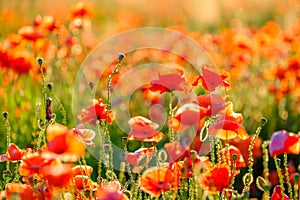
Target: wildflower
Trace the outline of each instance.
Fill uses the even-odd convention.
[[[212,67],[207,66],[202,68],[202,76],[200,76],[196,79],[192,85],[194,86],[198,85],[199,80],[200,82],[205,89],[211,92],[215,91],[215,90],[218,86],[222,86],[227,90],[229,90],[231,87],[229,83],[227,82],[230,77],[229,73],[225,72],[224,71],[222,75],[217,74],[217,73],[210,70],[208,69]]]
[[[141,148],[132,153],[126,153],[125,156],[125,161],[134,166],[133,170],[131,170],[135,173],[136,173],[144,168],[151,160],[153,156],[155,150],[154,147],[149,147],[151,148]]]
[[[203,175],[200,181],[201,181],[201,186],[204,190],[208,190],[209,192],[214,193],[220,192],[229,185],[230,181],[230,168],[224,163],[218,163],[212,167],[209,168]]]
[[[92,17],[94,15],[94,11],[91,5],[83,1],[81,1],[75,4],[71,7],[71,13],[73,18],[80,17]]]
[[[80,124],[76,126],[77,127],[73,129],[73,134],[79,137],[82,142],[87,145],[95,146],[94,142],[92,141],[95,137],[95,135],[96,135],[94,131],[90,129],[86,129],[83,124]]]
[[[171,188],[178,187],[176,180],[173,173],[172,172],[168,167],[152,167],[143,172],[143,173],[140,178],[139,183],[140,188],[145,192],[154,197],[158,197],[160,196],[162,191],[169,191]]]
[[[169,127],[176,131],[184,131],[189,128],[189,127],[194,126],[196,130],[203,126],[204,122],[204,117],[208,116],[207,115],[207,108],[199,106],[199,105],[192,103],[188,103],[179,108],[173,117],[169,121]]]
[[[54,153],[60,155],[60,158],[64,160],[67,159],[72,159],[69,161],[75,160],[79,157],[84,155],[85,153],[85,147],[82,143],[79,138],[72,133],[72,130],[69,131],[65,126],[58,124],[51,124],[53,125],[49,125],[46,131],[46,136],[48,141],[46,150]]]
[[[71,172],[72,170],[72,174],[73,176],[80,175],[90,176],[92,173],[93,172],[93,168],[91,166],[83,165],[77,165],[73,167],[72,166]]]
[[[282,200],[282,190],[281,186],[278,185],[274,187],[273,193],[271,197],[271,200]],[[284,194],[284,200],[289,200],[289,197],[288,196]]]
[[[192,89],[191,86],[186,80],[183,76],[183,72],[181,73],[178,72],[178,69],[177,71],[166,74],[162,74],[158,73],[158,79],[156,80],[151,81],[151,85],[148,89],[154,92],[159,91],[160,93],[161,94],[165,92],[178,91],[188,92]]]
[[[241,123],[243,119],[242,114],[233,112],[232,105],[232,103],[228,103],[226,107],[226,113],[220,116],[217,121],[210,125],[209,129],[208,127],[208,132],[214,136],[216,136],[223,140],[227,140],[232,139],[238,136],[240,139],[244,140],[248,138],[249,138],[249,136],[246,131],[244,127]]]
[[[169,163],[173,163],[176,162],[184,157],[188,155],[189,149],[189,147],[187,146],[185,146],[177,141],[177,140],[174,141],[169,143],[165,143],[164,146],[169,158]]]
[[[89,102],[91,106],[87,108],[83,109],[82,108],[81,114],[78,115],[78,119],[83,122],[89,122],[93,124],[95,124],[97,120],[104,120],[108,122],[108,123],[112,123],[112,122],[114,118],[114,114],[112,110],[107,110],[106,108],[106,104],[102,103],[102,99],[95,100],[97,99],[93,99]]]
[[[9,199],[13,199],[13,196],[17,194],[17,197],[18,195],[20,199],[25,200],[27,200],[38,199],[34,197],[34,192],[32,188],[24,184],[20,183],[13,182],[15,183],[9,183],[7,184],[5,189],[6,193],[6,198]]]
[[[240,150],[242,155],[245,160],[248,160],[249,158],[249,147],[252,140],[254,136],[254,134],[251,134],[248,139],[242,140],[238,137],[232,138],[234,139],[229,140],[229,144],[230,144],[236,147]],[[262,138],[258,137],[257,137],[255,141],[254,146],[252,151],[253,159],[254,157],[254,162],[256,162],[256,158],[261,158],[262,154],[262,150],[261,148],[262,142]]]
[[[18,34],[22,36],[25,39],[35,41],[40,38],[42,37],[41,33],[37,31],[34,27],[30,26],[25,26],[23,27],[18,30]]]
[[[17,161],[22,160],[23,156],[25,156],[25,155],[30,153],[33,151],[29,148],[24,150],[19,149],[18,146],[13,143],[10,143],[7,151],[6,154],[0,155],[0,162],[11,161]]]
[[[50,186],[57,187],[67,187],[69,182],[72,177],[72,173],[71,169],[73,165],[71,164],[63,164],[59,159],[55,159],[50,165],[46,165],[40,168],[39,172],[44,179],[47,180],[47,181]]]
[[[99,186],[96,191],[96,199],[99,200],[128,200],[127,196],[119,189],[116,189],[115,184],[107,184],[104,186]]]
[[[221,95],[217,94],[206,94],[202,95],[199,95],[196,102],[199,106],[207,108],[207,115],[210,116],[214,116],[218,114],[225,109],[225,101],[223,97]]]
[[[233,169],[234,164],[233,155],[235,154],[237,157],[235,163],[236,161],[236,167],[237,169],[242,167],[246,167],[246,164],[244,159],[239,149],[232,145],[228,146],[230,147],[224,147],[220,152],[222,158],[223,155],[226,159],[227,158],[227,154],[229,153],[226,152],[229,152],[230,160],[230,168]]]
[[[79,190],[95,190],[97,188],[97,184],[88,177],[89,176],[83,175],[77,175],[72,178],[72,179],[74,186]]]
[[[134,116],[136,117],[132,117],[128,122],[131,127],[131,130],[129,134],[128,135],[128,140],[136,140],[148,142],[158,142],[164,137],[163,133],[155,130],[158,128],[158,124],[157,124],[146,118],[141,116]]]
[[[273,133],[270,140],[269,151],[272,157],[276,155],[280,155],[284,153],[298,155],[300,150],[300,139],[299,135],[285,131],[286,130],[281,130]]]

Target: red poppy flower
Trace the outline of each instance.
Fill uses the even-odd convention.
[[[47,146],[47,150],[57,154],[62,154],[61,159],[63,159],[63,157],[68,158],[73,158],[76,160],[70,160],[68,161],[73,161],[77,160],[77,158],[84,155],[85,153],[85,147],[82,143],[79,138],[72,133],[72,130],[69,131],[65,126],[58,124],[52,124],[54,125],[49,125],[46,132],[46,136],[48,141]]]
[[[235,160],[236,164],[236,169],[238,169],[242,167],[246,167],[246,164],[244,159],[239,149],[232,145],[228,146],[230,147],[225,147],[222,149],[221,149],[220,153],[221,155],[219,156],[227,158],[228,151],[229,151],[230,161],[230,168],[233,169],[234,164],[233,155],[235,154],[237,157],[236,162]]]
[[[212,135],[219,138],[223,140],[227,140],[232,139],[238,136],[240,139],[244,140],[248,138],[249,137],[245,129],[241,124],[234,121],[228,120],[219,120],[214,123],[208,128],[208,132]]]
[[[22,150],[18,148],[18,146],[13,143],[10,143],[7,151],[6,154],[0,155],[0,162],[11,161],[17,161],[21,160],[23,156],[27,154],[32,152],[33,151],[29,148],[25,150]]]
[[[91,180],[88,176],[82,175],[77,175],[72,178],[72,181],[75,187],[79,190],[84,190],[82,189],[89,190],[95,190],[97,188],[97,184]]]
[[[94,15],[94,11],[91,5],[83,1],[81,1],[75,4],[71,7],[71,13],[73,18],[78,17],[92,17]]]
[[[22,36],[25,39],[35,41],[40,38],[42,37],[41,33],[37,31],[34,27],[30,26],[25,26],[23,27],[18,30],[18,34]]]
[[[191,91],[192,87],[191,86],[186,80],[183,76],[182,74],[178,73],[178,71],[168,74],[159,74],[158,72],[158,80],[151,81],[151,85],[148,89],[152,91],[159,91],[160,93],[161,94],[165,92],[176,91],[180,91],[187,92]]]
[[[71,172],[72,170],[72,174],[73,176],[80,175],[90,176],[92,173],[93,172],[93,168],[91,166],[83,165],[77,165],[73,167],[72,166]]]
[[[178,132],[180,131],[184,131],[190,127],[193,126],[197,129],[201,128],[202,127],[204,123],[203,119],[207,116],[207,108],[199,106],[199,105],[192,103],[188,103],[179,108],[174,116],[169,121],[169,127]]]
[[[197,102],[196,102],[199,106],[207,108],[207,115],[210,116],[214,116],[220,113],[220,111],[224,110],[225,108],[226,103],[224,99],[221,95],[217,94],[204,94],[206,95],[201,95],[197,97]]]
[[[169,158],[169,163],[173,163],[183,158],[188,155],[189,151],[189,147],[181,144],[176,140],[174,141],[169,143],[165,143],[164,146]]]
[[[274,187],[273,193],[271,197],[271,200],[282,200],[282,190],[281,186],[278,185]],[[284,200],[289,200],[289,197],[288,196],[284,194]]]
[[[19,199],[23,200],[27,200],[38,199],[34,197],[34,192],[32,188],[26,185],[21,183],[16,183],[16,182],[14,183],[7,183],[6,186],[6,190],[5,188],[6,194],[6,198],[9,199],[13,199],[13,197],[16,193],[19,197]]]
[[[285,131],[286,130],[279,130],[281,131],[274,132],[271,137],[270,141],[269,150],[271,156],[280,155],[285,153],[289,154],[293,154],[298,155],[300,150],[300,139],[299,135]]]
[[[254,138],[254,133],[253,135],[252,133],[248,139],[242,140],[238,137],[235,138],[229,141],[229,145],[230,144],[236,147],[240,150],[242,154],[244,159],[247,160],[249,159],[249,147],[251,143],[253,136]],[[259,137],[257,137],[254,144],[254,147],[252,151],[253,156],[254,160],[254,162],[256,162],[256,158],[261,158],[262,154],[261,143],[262,145],[262,139]]]
[[[47,181],[50,186],[59,187],[67,187],[69,184],[69,182],[72,177],[72,173],[71,168],[74,166],[71,164],[63,164],[59,159],[57,159],[50,163],[50,165],[46,165],[41,168],[39,172],[41,174],[43,178],[47,180]]]
[[[102,187],[98,187],[96,193],[96,199],[99,200],[128,200],[127,196],[119,190],[117,190],[113,188]]]
[[[113,123],[112,122],[114,118],[114,114],[112,110],[107,110],[106,108],[106,104],[103,104],[102,99],[97,99],[99,100],[93,99],[89,102],[91,106],[85,109],[82,109],[81,114],[78,115],[78,119],[83,122],[89,122],[93,124],[95,124],[97,120],[105,120],[109,123]]]
[[[127,162],[134,166],[135,167],[131,170],[135,173],[136,173],[143,169],[151,160],[153,156],[155,150],[154,147],[149,147],[151,148],[141,148],[132,153],[127,153],[125,154],[125,158],[126,162]]]
[[[36,152],[23,156],[22,161],[20,165],[19,170],[20,175],[25,176],[31,176],[35,174],[39,174],[40,169],[45,166],[49,165],[56,159],[53,156],[41,151],[37,151],[39,152]]]
[[[139,183],[140,188],[145,192],[154,197],[158,197],[161,195],[161,191],[169,191],[171,188],[178,187],[177,182],[171,170],[167,167],[152,167],[143,172],[143,173],[140,178]]]
[[[137,140],[147,142],[158,142],[164,137],[163,133],[155,130],[158,128],[158,124],[157,124],[146,118],[141,116],[134,116],[136,117],[132,117],[128,122],[131,127],[131,130],[129,134],[128,135],[128,140]]]
[[[220,192],[229,185],[230,181],[230,176],[229,178],[230,172],[230,168],[224,163],[217,163],[217,164],[210,168],[205,172],[200,180],[201,182],[201,186],[204,190],[208,190],[209,192],[214,193]]]
[[[229,90],[231,87],[229,83],[227,81],[230,77],[229,73],[223,72],[223,74],[221,75],[217,74],[217,73],[207,69],[211,67],[206,66],[206,68],[203,67],[202,70],[202,76],[200,76],[194,81],[193,86],[199,85],[198,84],[199,80],[200,81],[203,87],[207,90],[211,92],[215,90],[218,86],[222,86],[227,90]]]
[[[96,134],[93,130],[89,129],[86,129],[83,124],[79,124],[79,126],[78,124],[74,130],[73,128],[73,134],[79,137],[79,138],[84,144],[88,145],[95,146],[94,142],[92,141],[94,138]]]

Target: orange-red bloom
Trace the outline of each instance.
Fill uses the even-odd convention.
[[[299,154],[300,148],[300,139],[299,135],[285,131],[286,130],[281,130],[276,132],[272,135],[270,140],[269,151],[272,157],[276,155],[280,155],[285,153],[290,154],[295,154],[295,155]]]
[[[79,137],[79,138],[84,144],[93,146],[95,145],[93,141],[92,141],[94,138],[96,134],[93,130],[89,129],[86,129],[83,124],[80,124],[76,126],[77,127],[73,129],[73,134]]]
[[[214,116],[218,114],[225,109],[225,107],[226,103],[224,99],[221,95],[217,94],[205,94],[197,97],[197,102],[196,102],[199,106],[207,108],[207,115],[210,116]]]
[[[78,119],[83,122],[89,122],[93,124],[95,124],[97,120],[104,120],[108,122],[108,123],[112,123],[112,122],[114,118],[114,114],[112,110],[107,110],[106,108],[106,104],[102,103],[102,99],[95,100],[97,99],[93,99],[89,102],[91,106],[87,108],[83,109],[82,108],[81,114],[78,115]]]
[[[29,148],[25,150],[22,150],[18,148],[18,146],[13,143],[10,143],[7,151],[6,154],[0,155],[0,162],[9,161],[17,161],[21,160],[23,156],[27,154],[32,152],[33,151]]]
[[[38,199],[34,196],[34,192],[32,188],[26,185],[21,183],[16,183],[16,182],[14,183],[8,183],[6,186],[6,198],[8,199],[12,199],[15,194],[17,194],[21,200],[27,200]]]
[[[63,157],[67,158],[72,159],[68,161],[73,161],[77,160],[77,158],[84,155],[85,153],[85,146],[77,136],[72,133],[72,130],[69,131],[65,126],[58,124],[52,124],[54,125],[49,125],[46,132],[46,136],[48,141],[47,146],[47,150],[57,154],[63,155],[60,158],[64,160]]]
[[[133,171],[135,173],[136,173],[143,169],[151,160],[153,156],[155,150],[154,147],[149,147],[151,148],[141,148],[132,153],[127,153],[125,154],[125,158],[126,162],[127,162],[134,166]]]
[[[189,147],[179,143],[176,139],[175,141],[169,143],[165,143],[164,146],[169,158],[169,163],[173,163],[188,155],[189,151]]]
[[[189,128],[189,127],[194,126],[196,130],[202,127],[204,123],[203,119],[207,116],[207,108],[199,106],[199,105],[192,103],[188,103],[179,108],[174,116],[169,121],[169,127],[176,131],[184,131]]]
[[[208,132],[214,136],[219,138],[223,140],[227,140],[232,139],[238,136],[240,138],[243,140],[248,138],[249,137],[245,129],[241,124],[234,121],[226,120],[219,120],[211,125],[208,129]]]
[[[140,188],[145,192],[149,194],[154,197],[158,197],[160,196],[162,191],[168,191],[172,188],[178,187],[178,183],[172,172],[172,170],[167,167],[152,167],[143,172],[143,173],[140,178],[139,183]]]
[[[208,190],[210,192],[215,193],[220,192],[229,185],[230,181],[230,168],[224,163],[217,163],[217,164],[210,168],[205,172],[200,180],[201,184],[201,186],[204,190]]]
[[[59,159],[55,159],[50,165],[43,166],[40,170],[39,172],[42,176],[42,177],[48,181],[49,186],[60,187],[67,187],[69,184],[69,182],[72,177],[72,173],[71,169],[73,165],[71,164],[63,164]]]
[[[282,200],[282,190],[281,186],[278,185],[274,187],[273,193],[271,197],[271,200]],[[289,197],[288,196],[284,194],[284,200],[289,200]]]
[[[97,188],[96,195],[96,199],[99,200],[126,200],[128,199],[126,195],[119,190],[114,188],[115,187],[103,187],[101,186]]]
[[[164,137],[163,133],[155,130],[158,128],[158,124],[157,124],[146,118],[141,116],[134,116],[136,117],[132,117],[128,122],[131,127],[131,130],[129,134],[128,135],[128,139],[131,140],[137,140],[147,142],[158,142]]]
[[[191,86],[186,80],[183,76],[183,74],[180,74],[177,70],[176,72],[168,74],[158,74],[158,80],[151,81],[151,86],[147,89],[149,89],[152,91],[159,91],[161,94],[165,92],[176,91],[181,91],[188,92],[192,89]]]
[[[229,90],[231,87],[229,83],[227,82],[230,77],[229,73],[223,72],[224,73],[220,75],[208,69],[209,67],[206,66],[205,69],[203,66],[202,71],[202,76],[200,76],[194,81],[193,86],[199,85],[198,84],[199,80],[200,82],[205,89],[211,92],[216,90],[215,89],[219,86],[223,87],[227,90]]]
[[[228,146],[230,147],[225,147],[220,151],[221,157],[225,157],[227,159],[228,152],[229,152],[230,162],[230,168],[233,169],[234,164],[233,155],[236,155],[236,168],[238,169],[242,167],[246,167],[246,164],[244,159],[239,149],[232,145]]]

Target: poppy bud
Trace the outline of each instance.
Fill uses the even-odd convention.
[[[38,58],[38,60],[37,60],[40,67],[42,66],[43,60],[42,58]]]
[[[120,53],[118,56],[118,61],[120,62],[125,58],[125,54],[124,53]]]
[[[3,112],[3,116],[6,120],[8,116],[8,112],[6,111]]]
[[[47,88],[51,91],[53,87],[53,83],[52,82],[48,82],[50,83],[47,83]]]
[[[53,116],[51,104],[52,103],[52,99],[51,98],[47,98],[46,103],[46,118],[49,122],[51,120]]]
[[[126,137],[122,137],[122,142],[124,146],[126,146],[128,141],[128,138]]]
[[[260,122],[261,126],[263,126],[267,123],[267,119],[265,118],[261,118]]]
[[[237,159],[237,154],[232,154],[232,158],[235,163]]]
[[[94,88],[94,82],[90,81],[89,80],[88,84],[91,90],[92,89]]]

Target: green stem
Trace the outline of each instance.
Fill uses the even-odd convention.
[[[104,144],[103,140],[103,136],[100,125],[100,121],[98,119],[96,123],[97,125],[98,138],[99,137],[98,139],[99,145],[100,150],[99,148],[99,152],[98,169],[98,173],[97,182],[99,186],[101,182],[102,165],[102,163],[103,157],[102,159],[103,153]]]
[[[5,115],[4,113],[5,119],[4,125],[6,129],[6,135],[7,147],[7,151],[11,142],[11,128],[8,118],[8,116],[7,111]],[[6,161],[6,169],[9,170],[10,170],[10,165],[9,161]]]
[[[292,186],[290,182],[288,167],[288,160],[287,155],[288,154],[284,153],[284,162],[283,162],[285,170],[285,175],[286,181],[288,188],[289,198],[292,199],[293,199],[293,193]]]
[[[274,159],[275,165],[279,179],[279,181],[281,189],[282,200],[284,200],[284,182],[283,177],[280,166],[279,165],[278,161],[281,161],[277,158],[276,154],[273,159]]]
[[[121,64],[120,60],[114,68],[110,75],[109,75],[107,83],[107,105],[108,103],[107,108],[108,110],[111,109],[111,98],[110,93],[112,80],[113,76],[117,73],[119,68],[120,68]]]

